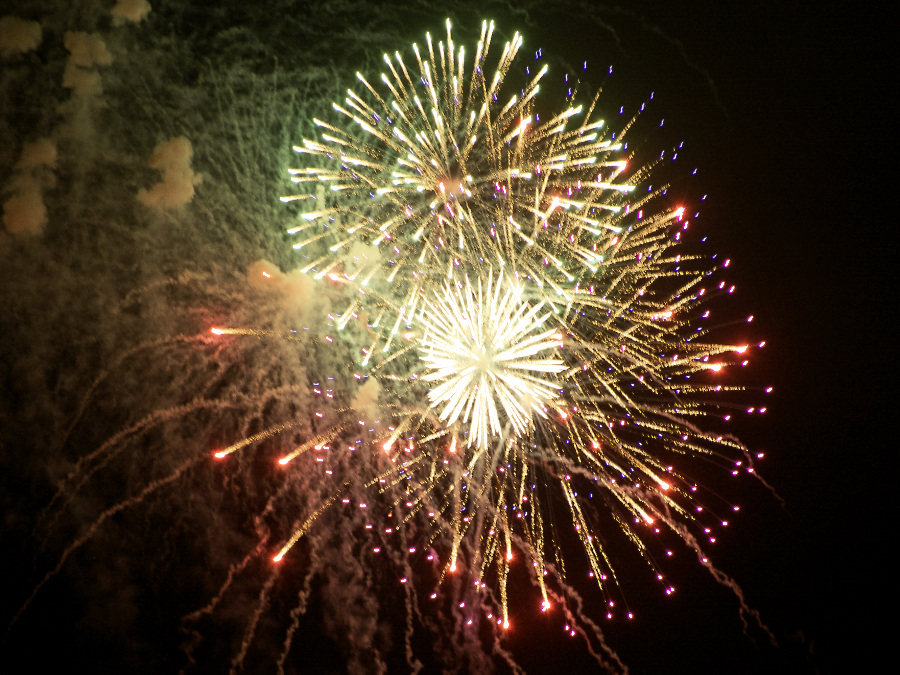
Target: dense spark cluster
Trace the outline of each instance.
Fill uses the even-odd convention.
[[[301,224],[288,231],[305,238],[293,247],[302,251],[317,243],[328,242],[303,269],[320,279],[342,265],[348,245],[362,240],[382,252],[343,278],[384,305],[387,316],[379,316],[372,326],[391,325],[382,350],[388,352],[401,323],[410,323],[423,291],[429,285],[497,265],[532,280],[536,292],[560,307],[571,303],[578,292],[578,279],[595,275],[617,241],[625,205],[622,198],[635,186],[616,182],[627,161],[610,157],[621,145],[600,135],[604,121],[585,122],[568,131],[567,126],[583,109],[572,106],[542,123],[534,101],[548,68],[544,67],[506,104],[498,103],[501,86],[522,42],[518,34],[505,48],[491,79],[484,72],[494,26],[484,25],[470,76],[464,78],[465,48],[456,52],[448,26],[447,48],[439,41],[437,62],[430,35],[427,48],[432,61],[424,61],[414,45],[420,75],[413,80],[399,52],[395,54],[396,64],[384,55],[392,77],[382,75],[390,103],[359,73],[358,77],[375,102],[371,105],[350,89],[343,105],[333,104],[336,111],[353,121],[349,131],[316,119],[315,124],[324,130],[319,141],[305,140],[297,152],[324,158],[323,166],[292,169],[294,183],[325,185],[329,190],[283,197],[284,202],[316,198],[316,209],[300,215]],[[415,89],[423,89],[424,105]]]
[[[446,425],[453,425],[460,417],[463,423],[473,420],[467,443],[486,450],[492,435],[501,434],[501,424],[497,403],[501,406],[514,436],[522,436],[528,430],[532,413],[546,418],[546,405],[557,396],[552,383],[534,376],[530,373],[556,374],[566,367],[562,360],[533,358],[543,351],[560,345],[561,335],[553,329],[538,332],[551,313],[540,315],[544,302],[532,306],[520,300],[525,286],[505,283],[499,278],[495,284],[491,270],[484,290],[480,277],[475,292],[467,279],[462,292],[446,284],[432,302],[426,299],[421,323],[424,327],[421,360],[432,372],[422,378],[425,382],[441,383],[428,394],[432,407],[447,402],[439,416]]]
[[[710,378],[747,347],[708,342],[700,307],[716,293],[702,284],[720,268],[672,250],[690,223],[683,207],[661,205],[667,186],[644,188],[651,166],[630,170],[622,139],[630,123],[616,135],[591,118],[597,99],[584,111],[571,93],[564,111],[541,119],[537,95],[546,65],[504,103],[500,91],[523,40],[518,34],[505,46],[492,75],[486,73],[493,26],[484,24],[470,71],[464,48],[454,46],[448,21],[446,43],[427,40],[427,59],[413,46],[418,72],[412,76],[399,52],[389,59],[381,94],[359,73],[363,96],[349,90],[334,124],[315,119],[322,136],[294,148],[314,165],[290,171],[305,192],[282,198],[287,202],[315,201],[289,232],[303,238],[295,246],[309,261],[301,271],[344,285],[353,299],[335,322],[339,330],[358,318],[373,341],[358,363],[385,387],[381,416],[390,422],[373,446],[384,451],[385,472],[368,482],[407,506],[398,526],[427,523],[427,543],[445,554],[444,573],[456,571],[461,555],[478,588],[498,587],[504,627],[508,626],[507,580],[516,548],[523,554],[549,609],[547,574],[561,587],[566,580],[563,527],[573,529],[586,555],[592,577],[607,596],[615,575],[598,531],[607,512],[650,563],[668,593],[672,592],[646,543],[665,529],[675,533],[707,563],[698,541],[724,520],[699,503],[696,485],[680,468],[686,458],[705,456],[752,470],[752,458],[734,438],[704,431],[691,420],[723,416],[713,394],[727,389]],[[568,523],[553,515],[556,502],[565,502]]]

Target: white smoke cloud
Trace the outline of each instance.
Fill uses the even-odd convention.
[[[0,56],[7,58],[15,54],[22,53],[36,49],[41,42],[42,32],[40,24],[35,21],[28,21],[12,16],[5,16],[0,19]]]
[[[23,144],[22,154],[16,166],[17,169],[21,171],[32,170],[43,166],[51,168],[55,168],[57,159],[57,150],[55,144],[49,139],[41,139],[33,143],[27,143]]]
[[[27,234],[34,235],[41,234],[47,221],[47,211],[42,199],[40,186],[35,180],[28,176],[20,176],[13,179],[12,184],[15,194],[3,204],[3,220],[7,231],[11,234]]]
[[[95,70],[87,70],[70,63],[64,71],[63,80],[63,86],[73,90],[75,94],[83,97],[98,96],[102,93],[101,75]]]
[[[372,417],[378,417],[378,411],[377,404],[381,389],[380,383],[371,376],[366,382],[359,387],[356,397],[352,400],[351,407],[365,416]]]
[[[57,153],[56,146],[48,139],[42,139],[32,143],[24,143],[21,156],[15,167],[16,173],[10,182],[8,189],[13,194],[3,205],[3,220],[6,231],[11,234],[24,235],[38,235],[42,233],[47,221],[47,210],[43,200],[43,190],[54,183],[54,177],[51,170],[56,166]]]
[[[148,190],[141,189],[137,196],[138,200],[147,206],[163,208],[181,206],[191,201],[194,195],[194,186],[202,182],[202,175],[194,173],[190,166],[193,150],[190,141],[182,136],[162,143],[156,146],[148,161],[150,167],[163,172],[163,180]]]
[[[72,89],[76,95],[85,97],[96,96],[102,93],[101,77],[95,66],[107,66],[113,62],[113,58],[101,37],[96,34],[69,31],[64,34],[64,44],[70,55],[63,76],[63,86]]]
[[[113,58],[101,37],[97,34],[69,31],[64,36],[64,45],[71,55],[69,63],[78,66],[87,68],[96,65],[109,65],[113,62]]]
[[[116,4],[111,10],[113,17],[113,26],[120,26],[128,22],[132,22],[136,23],[142,21],[151,12],[151,4],[146,0],[118,0]]]
[[[321,296],[321,290],[309,275],[301,273],[298,269],[285,273],[281,272],[277,265],[265,260],[258,260],[248,266],[248,281],[252,287],[259,289],[269,287],[277,288],[285,297],[286,304],[291,307],[302,308],[307,308],[319,303]]]
[[[380,261],[381,257],[379,248],[359,241],[354,241],[350,247],[346,259],[346,263],[349,268],[354,270],[364,265],[374,263]]]

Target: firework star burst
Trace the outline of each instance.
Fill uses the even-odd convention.
[[[486,449],[492,435],[500,435],[502,422],[509,422],[513,436],[522,436],[530,424],[532,413],[546,418],[546,404],[555,398],[557,385],[551,381],[537,377],[535,373],[554,374],[566,368],[562,360],[532,358],[559,345],[562,336],[554,329],[540,331],[551,313],[540,315],[544,302],[533,305],[521,301],[524,284],[514,285],[499,278],[495,284],[491,270],[484,290],[480,277],[475,291],[467,278],[462,292],[448,285],[432,300],[425,300],[422,324],[425,330],[420,359],[432,371],[421,379],[438,384],[428,395],[433,406],[446,403],[438,417],[450,426],[460,417],[464,423],[471,421],[467,444]],[[501,420],[497,404],[506,418]]]
[[[571,91],[563,111],[541,116],[538,93],[547,68],[530,73],[522,89],[506,95],[504,83],[523,41],[517,33],[494,63],[488,58],[494,27],[485,22],[470,66],[465,48],[454,44],[448,20],[446,39],[436,43],[426,35],[427,52],[413,45],[413,72],[400,52],[386,56],[380,91],[358,72],[363,89],[333,104],[334,122],[315,119],[321,136],[294,147],[311,165],[290,170],[301,191],[282,200],[302,207],[289,233],[301,239],[294,246],[307,261],[300,271],[346,288],[349,302],[335,320],[340,330],[362,318],[371,341],[357,363],[383,384],[385,412],[395,422],[380,442],[387,470],[370,484],[387,493],[402,486],[398,501],[411,509],[401,524],[421,522],[430,543],[443,551],[443,573],[456,572],[461,555],[476,588],[496,588],[504,626],[508,624],[507,580],[516,547],[534,573],[544,610],[549,609],[547,575],[564,585],[565,567],[559,527],[574,528],[596,582],[611,603],[615,573],[599,533],[593,500],[600,500],[650,564],[668,594],[673,590],[647,548],[648,535],[669,528],[708,561],[698,542],[710,531],[691,479],[681,469],[683,457],[719,457],[752,465],[752,457],[737,440],[705,431],[695,422],[720,413],[707,395],[723,388],[685,382],[692,375],[719,371],[749,347],[708,342],[701,308],[712,295],[702,284],[717,268],[704,260],[674,250],[690,221],[683,207],[660,205],[668,186],[647,187],[653,164],[634,168],[622,140],[634,120],[614,134],[593,116],[597,97],[585,111]],[[560,500],[566,505],[569,523],[552,522],[544,510]]]

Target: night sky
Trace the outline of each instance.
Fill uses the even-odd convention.
[[[705,485],[743,508],[711,550],[716,566],[736,581],[780,644],[776,649],[754,625],[743,635],[737,598],[708,575],[683,545],[666,568],[678,592],[667,597],[632,550],[621,546],[620,588],[636,618],[608,621],[588,606],[610,647],[631,673],[863,673],[881,641],[869,613],[891,591],[880,580],[884,541],[882,499],[887,450],[889,343],[893,210],[882,203],[897,189],[896,168],[885,168],[896,134],[886,133],[889,83],[898,81],[882,31],[889,18],[859,6],[794,8],[782,3],[631,3],[627,7],[573,2],[416,4],[367,2],[149,2],[119,2],[108,0],[60,10],[51,2],[3,3],[0,16],[39,22],[40,32],[3,18],[0,24],[0,200],[23,208],[0,232],[0,499],[4,560],[0,669],[8,673],[93,668],[95,672],[228,672],[255,622],[239,672],[275,672],[298,593],[308,599],[283,666],[285,673],[406,672],[403,595],[396,590],[397,560],[364,573],[350,561],[352,515],[335,508],[272,576],[268,556],[306,507],[307,478],[285,483],[268,470],[281,447],[270,439],[229,465],[210,463],[209,453],[312,404],[272,402],[265,392],[334,373],[336,390],[348,377],[345,363],[309,343],[251,339],[216,343],[206,336],[211,325],[245,325],[278,332],[322,319],[334,298],[312,294],[288,273],[298,265],[284,231],[292,216],[277,197],[287,193],[291,148],[360,72],[377,72],[383,51],[404,50],[451,17],[457,41],[474,46],[482,18],[494,19],[503,39],[523,32],[522,65],[540,48],[551,68],[545,97],[563,101],[563,74],[573,72],[590,92],[601,86],[600,108],[613,126],[649,103],[631,138],[648,155],[684,142],[672,190],[702,208],[686,245],[695,252],[728,257],[735,293],[710,307],[745,321],[726,329],[728,339],[767,343],[739,375],[749,402],[765,397],[766,415],[735,415],[731,428],[754,453],[765,453],[758,470],[777,495],[752,478],[699,467]],[[568,636],[560,616],[541,616],[523,606],[539,597],[529,581],[511,577],[513,630],[502,644],[527,673],[602,672],[581,638]],[[486,642],[459,642],[426,610],[409,646],[428,672],[513,672]],[[277,275],[280,291],[247,284],[247,266],[263,259]],[[183,618],[208,604],[236,565],[235,582],[210,613]],[[181,408],[203,397],[232,403],[189,412]],[[64,555],[65,561],[19,616],[21,606]],[[77,467],[83,472],[56,499],[57,485]],[[260,514],[278,491],[278,513]],[[188,146],[162,145],[183,136]]]

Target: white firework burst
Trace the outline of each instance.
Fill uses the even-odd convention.
[[[366,353],[381,345],[384,354],[398,347],[396,336],[402,323],[409,324],[417,303],[431,285],[466,276],[483,276],[486,266],[504,267],[530,279],[554,310],[573,302],[580,288],[591,288],[600,268],[608,266],[625,228],[629,195],[640,176],[624,176],[627,159],[620,157],[622,133],[607,135],[603,120],[592,120],[596,98],[586,111],[571,100],[562,112],[541,119],[535,103],[547,66],[527,75],[523,88],[507,98],[502,87],[523,42],[518,32],[504,47],[496,67],[487,65],[495,25],[485,22],[469,69],[464,47],[454,45],[448,20],[446,42],[427,37],[427,52],[413,45],[415,67],[410,70],[400,53],[386,59],[379,89],[358,72],[357,77],[364,89],[359,95],[350,88],[344,101],[334,103],[335,123],[313,119],[320,132],[318,140],[306,139],[293,148],[314,165],[289,170],[300,192],[282,197],[282,201],[315,205],[298,214],[298,223],[287,231],[299,239],[293,246],[306,258],[300,271],[342,282],[360,291],[344,315],[351,315],[359,306],[380,307],[372,329],[380,334]],[[354,244],[372,245],[370,254],[349,269],[346,262]],[[607,312],[611,304],[579,297]]]
[[[483,289],[480,277],[474,290],[468,280],[456,287],[445,284],[441,292],[434,292],[434,301],[426,300],[421,320],[425,330],[421,343],[423,350],[420,358],[432,372],[423,377],[425,381],[441,383],[429,393],[432,408],[445,403],[439,416],[449,427],[461,417],[464,424],[469,423],[468,444],[484,450],[493,435],[502,434],[505,420],[517,436],[522,435],[531,423],[533,413],[546,418],[546,408],[557,396],[558,384],[548,377],[565,369],[564,361],[550,358],[537,358],[539,354],[562,346],[562,335],[555,329],[541,330],[552,312],[540,315],[545,303],[530,304],[521,298],[525,287],[500,274],[495,283],[492,270]]]

